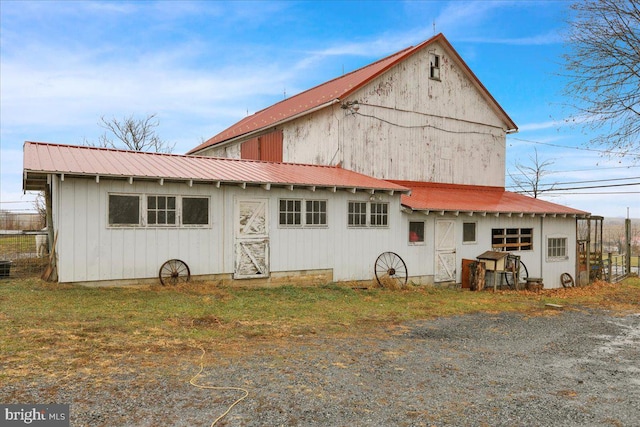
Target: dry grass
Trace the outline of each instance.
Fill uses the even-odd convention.
[[[599,307],[624,313],[640,311],[640,279],[635,278],[616,285],[600,282],[588,287],[530,292],[525,291],[475,292],[412,286],[399,290],[380,288],[356,288],[332,284],[316,287],[287,286],[265,289],[224,288],[212,283],[186,283],[176,287],[112,288],[97,289],[51,284],[36,279],[0,281],[0,382],[22,380],[34,375],[62,378],[68,375],[118,372],[145,367],[169,369],[180,355],[198,356],[200,348],[213,349],[217,355],[232,355],[284,344],[289,340],[308,335],[345,336],[369,334],[374,337],[383,330],[387,333],[402,329],[405,321],[476,312],[520,311],[531,315],[550,314],[544,307],[547,303],[559,304],[569,308],[582,306]]]

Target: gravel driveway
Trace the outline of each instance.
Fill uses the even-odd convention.
[[[376,336],[342,338],[315,336],[292,337],[277,344],[252,344],[251,351],[242,357],[222,358],[209,351],[204,358],[204,372],[195,380],[202,384],[242,387],[250,393],[216,426],[640,426],[640,315],[615,316],[608,312],[588,309],[573,309],[533,316],[512,313],[464,315],[403,324],[379,332]],[[195,349],[176,359],[176,366],[124,368],[120,374],[105,378],[74,373],[60,381],[41,379],[33,383],[0,386],[0,401],[17,400],[34,403],[70,403],[72,426],[208,426],[244,393],[239,390],[206,390],[189,385],[189,379],[198,372],[200,351]]]

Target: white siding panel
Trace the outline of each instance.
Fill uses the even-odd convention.
[[[67,282],[128,279],[135,278],[155,278],[162,263],[172,258],[182,258],[189,266],[193,274],[212,274],[229,272],[223,262],[224,245],[220,239],[224,234],[224,191],[213,186],[197,185],[189,188],[186,184],[166,184],[162,186],[155,182],[136,182],[132,184],[122,181],[103,180],[96,184],[94,180],[68,178],[59,184],[60,190],[55,214],[58,239],[60,281]],[[180,195],[201,195],[210,197],[210,209],[211,227],[192,228],[156,227],[108,227],[108,193]],[[60,206],[65,207],[58,212]]]
[[[429,62],[427,50],[420,52],[373,81],[348,99],[360,101],[360,109],[356,115],[336,105],[283,125],[283,161],[332,165],[340,163],[345,168],[384,179],[397,179],[448,183],[503,186],[505,177],[505,125],[485,99],[463,72],[436,46],[442,57],[442,81],[428,79]]]

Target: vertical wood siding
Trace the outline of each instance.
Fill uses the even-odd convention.
[[[441,81],[429,79],[429,51],[420,52],[373,81],[348,99],[360,102],[359,111],[355,114],[336,106],[322,110],[284,125],[284,161],[333,165],[341,163],[343,167],[380,178],[478,185],[503,186],[505,177],[505,125],[463,72],[435,44],[434,48],[441,56]]]

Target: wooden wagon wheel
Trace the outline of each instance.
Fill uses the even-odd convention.
[[[562,286],[566,288],[569,287],[574,287],[575,285],[574,279],[572,277],[569,273],[562,273],[560,277],[561,282]]]
[[[376,258],[375,267],[375,275],[378,282],[382,287],[389,283],[401,287],[407,283],[408,273],[406,265],[400,256],[393,252],[384,252]]]
[[[179,283],[190,281],[190,271],[188,265],[183,261],[176,259],[172,259],[165,262],[161,267],[159,271],[159,278],[162,285],[175,285]]]

